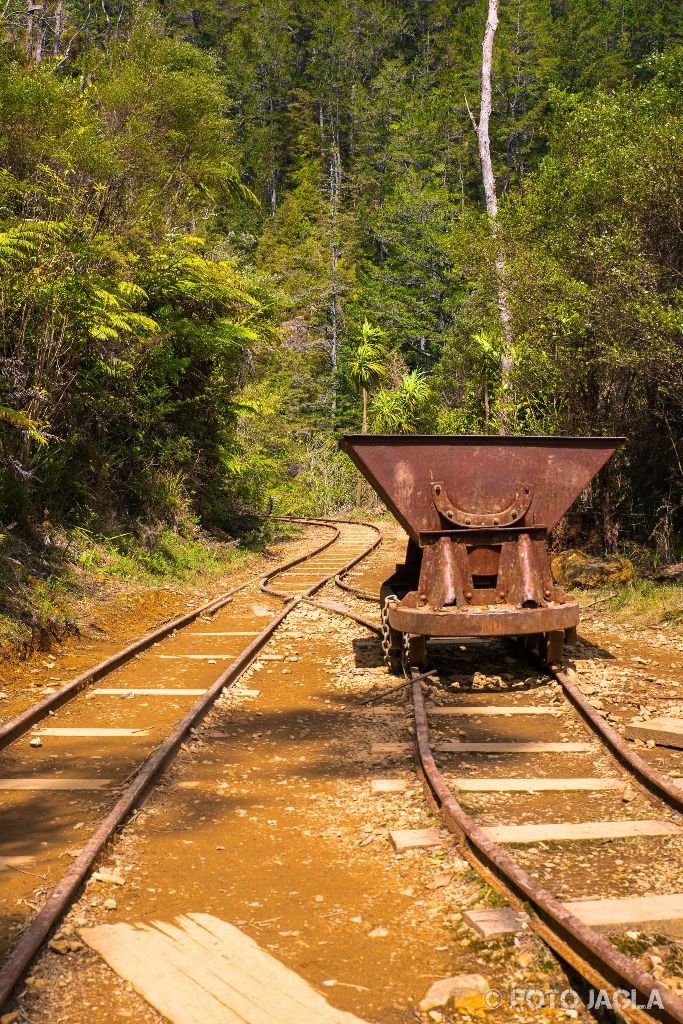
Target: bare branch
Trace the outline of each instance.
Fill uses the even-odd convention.
[[[475,118],[469,105],[468,99],[466,94],[464,94],[464,98],[466,109],[470,119],[471,123],[476,134],[478,135],[479,130],[477,122]]]

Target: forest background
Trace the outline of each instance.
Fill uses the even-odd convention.
[[[0,49],[0,487],[3,590],[51,577],[50,546],[68,548],[86,562],[97,539],[154,553],[200,527],[234,536],[272,496],[277,512],[328,514],[355,503],[355,475],[334,441],[343,432],[360,430],[364,407],[370,431],[394,432],[624,434],[630,441],[581,505],[585,536],[603,550],[646,545],[656,563],[682,558],[683,516],[683,6],[676,0],[502,0],[494,49],[491,145],[499,202],[497,241],[486,216],[476,133],[486,1],[344,0],[291,2],[72,0],[5,0]],[[511,320],[504,375],[496,248],[505,252],[504,282]]]

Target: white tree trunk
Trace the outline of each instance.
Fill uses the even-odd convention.
[[[335,138],[330,163],[330,187],[329,191],[330,205],[330,293],[331,345],[331,361],[333,373],[337,370],[339,331],[338,319],[339,315],[338,270],[339,249],[338,244],[338,218],[341,184],[341,161],[339,148]],[[333,393],[332,410],[336,412],[336,380],[333,379]]]
[[[497,206],[496,185],[493,173],[490,150],[489,125],[492,106],[492,62],[494,38],[498,25],[498,0],[489,0],[488,13],[482,48],[481,89],[480,111],[479,122],[476,128],[487,212],[494,222],[497,216]]]
[[[503,394],[508,390],[512,364],[512,340],[511,317],[506,280],[506,259],[498,238],[498,215],[496,183],[492,165],[490,146],[489,125],[492,106],[492,63],[495,34],[498,26],[499,0],[489,0],[487,19],[482,47],[481,94],[479,122],[475,124],[485,197],[486,209],[491,220],[495,254],[494,258],[497,281],[497,300],[504,342],[501,363]],[[504,403],[501,412],[501,432],[506,432],[508,419]]]

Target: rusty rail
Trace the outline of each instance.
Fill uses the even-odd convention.
[[[437,766],[430,746],[428,722],[420,681],[414,673],[412,683],[412,692],[415,726],[415,751],[418,770],[429,801],[440,816],[444,824],[459,840],[463,855],[496,891],[506,896],[516,909],[530,911],[530,925],[551,948],[594,986],[615,990],[635,991],[639,1003],[646,1006],[651,999],[662,1005],[647,1012],[636,1006],[628,1006],[628,1016],[638,1024],[650,1024],[654,1020],[668,1024],[683,1024],[683,1001],[618,950],[598,933],[568,911],[564,905],[514,862],[502,848],[487,837],[484,830],[467,814],[454,797]]]
[[[646,789],[678,812],[683,812],[683,790],[664,774],[649,764],[629,747],[623,738],[587,700],[576,685],[572,683],[565,671],[557,666],[544,666],[560,684],[566,697],[579,713],[589,727],[604,743],[615,760],[633,774]]]
[[[8,746],[51,712],[72,700],[89,685],[101,679],[176,630],[184,628],[203,615],[214,614],[227,604],[235,594],[253,584],[259,577],[255,578],[227,591],[201,606],[174,618],[153,631],[102,661],[0,726],[0,751]],[[289,561],[276,571],[282,572],[320,553],[336,541],[340,533],[337,529],[333,537],[310,552]],[[322,526],[334,529],[330,523],[316,520],[290,519],[296,522]]]
[[[351,619],[370,631],[375,633],[380,638],[382,634],[381,627],[362,616],[354,612],[353,610],[338,602],[315,600],[313,598],[305,597],[301,599],[316,607]]]
[[[377,604],[379,599],[377,594],[374,595],[353,586],[345,582],[341,576],[337,574],[334,578],[335,585],[346,592],[350,593],[358,599]]]
[[[362,554],[356,557],[344,566],[342,572],[347,573],[359,562],[366,557],[382,543],[381,531],[373,524],[357,522],[353,520],[331,520],[323,518],[312,520],[299,520],[288,516],[285,521],[294,522],[303,522],[318,523],[322,525],[329,525],[333,523],[341,523],[345,525],[355,526],[369,529],[376,533],[376,539]],[[267,583],[276,576],[283,574],[297,562],[285,566],[272,571],[262,578],[260,588],[263,592],[285,600],[288,595],[268,587]],[[336,573],[331,573],[311,589],[310,596],[315,593],[334,577]],[[284,521],[286,517],[273,517]],[[338,530],[336,539],[340,535]]]
[[[42,908],[35,916],[0,970],[0,1010],[4,1007],[16,987],[42,946],[77,896],[94,863],[109,841],[124,824],[131,812],[138,806],[177,754],[187,734],[204,719],[225,687],[236,682],[283,621],[304,597],[311,597],[333,577],[331,573],[302,594],[287,597],[284,607],[226,669],[174,728],[170,734],[142,763],[115,805],[51,892]],[[107,674],[151,643],[156,631],[83,675],[87,677],[85,683],[80,676],[61,690],[67,692],[62,704],[77,694],[92,678],[91,673],[97,671]],[[341,532],[329,521],[297,519],[293,521],[329,526],[335,530],[335,536],[329,541],[261,578],[262,581],[295,565],[314,557],[337,540]],[[378,535],[377,539],[344,568],[349,568],[365,557],[381,542],[381,533],[376,527],[372,527]],[[202,613],[200,609],[190,615],[189,622]],[[210,604],[226,599],[229,595],[222,595]],[[253,580],[234,590],[239,590],[251,584]]]

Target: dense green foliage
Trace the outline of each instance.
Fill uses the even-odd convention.
[[[490,221],[483,212],[481,176],[470,110],[477,112],[484,1],[272,0],[232,8],[207,1],[161,0],[157,7],[81,8],[78,0],[53,0],[32,14],[10,3],[0,58],[0,250],[3,351],[0,366],[0,479],[6,522],[36,523],[44,514],[99,530],[180,528],[195,519],[229,528],[244,507],[262,507],[272,493],[282,511],[325,512],[353,502],[355,476],[333,443],[339,432],[361,429],[364,403],[371,431],[497,432],[503,422],[514,432],[626,433],[632,442],[593,495],[608,546],[623,536],[654,542],[664,559],[680,554],[683,462],[682,279],[683,10],[679,3],[644,0],[503,0],[494,53],[491,135],[513,332],[512,373],[504,388]]]
[[[0,243],[3,352],[0,401],[3,407],[0,482],[6,519],[28,524],[46,508],[50,517],[114,527],[134,522],[179,524],[195,511],[209,521],[226,523],[231,481],[238,475],[240,460],[234,437],[240,405],[239,378],[245,351],[271,332],[264,301],[250,291],[212,226],[216,218],[238,203],[257,203],[232,166],[228,127],[223,113],[226,86],[212,57],[144,26],[99,56],[88,76],[59,74],[45,62],[35,65],[6,47],[0,67],[3,222]]]

